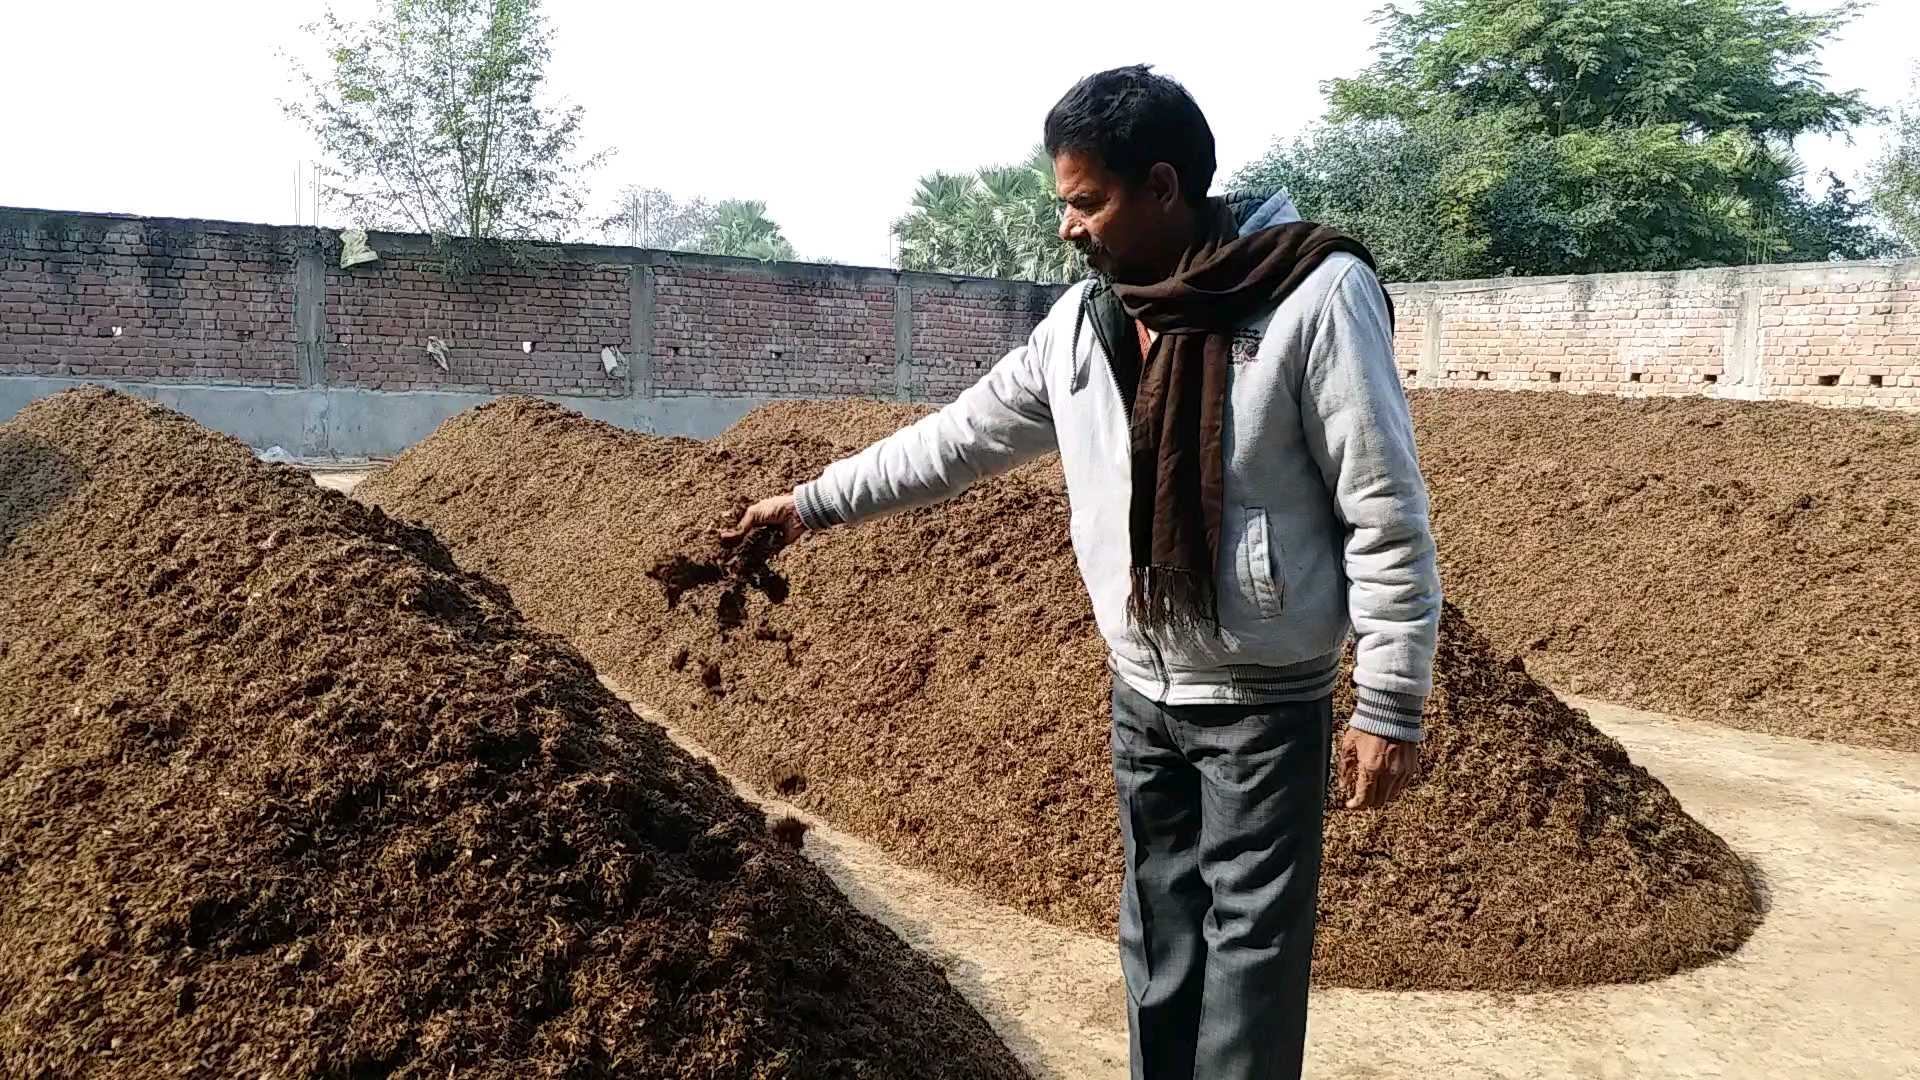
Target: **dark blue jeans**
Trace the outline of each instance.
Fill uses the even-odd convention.
[[[1323,809],[1332,727],[1331,700],[1254,705],[1161,706],[1116,680],[1113,697],[1113,756],[1126,864],[1119,928],[1122,964],[1129,993],[1130,1048],[1133,1080],[1291,1080],[1300,1076],[1322,844]]]

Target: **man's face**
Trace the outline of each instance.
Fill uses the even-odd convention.
[[[1059,235],[1080,250],[1094,271],[1125,284],[1148,284],[1159,281],[1172,271],[1170,259],[1176,261],[1188,238],[1175,211],[1179,201],[1176,178],[1169,166],[1159,164],[1143,183],[1132,185],[1093,155],[1067,149],[1053,158],[1057,193],[1064,205]]]

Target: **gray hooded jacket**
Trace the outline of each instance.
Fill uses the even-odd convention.
[[[950,498],[975,481],[1057,449],[1066,475],[1073,547],[1115,674],[1141,694],[1168,705],[1312,700],[1332,691],[1345,638],[1356,637],[1356,728],[1395,739],[1417,741],[1431,673],[1441,599],[1424,482],[1418,468],[1410,417],[1393,355],[1391,320],[1380,285],[1365,264],[1344,253],[1330,258],[1280,305],[1246,324],[1234,344],[1225,429],[1225,496],[1217,573],[1218,634],[1159,641],[1128,621],[1130,476],[1127,410],[1108,360],[1116,306],[1095,281],[1068,290],[1030,337],[951,404],[796,488],[798,510],[809,529],[859,521]],[[1298,218],[1285,194],[1243,209],[1242,233]]]

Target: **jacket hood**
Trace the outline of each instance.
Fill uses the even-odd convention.
[[[1300,221],[1301,217],[1289,195],[1284,189],[1260,189],[1252,191],[1229,193],[1225,198],[1239,228],[1239,234],[1245,236],[1269,227]]]

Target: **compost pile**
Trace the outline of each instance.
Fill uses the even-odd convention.
[[[12,1077],[688,1077],[1020,1076],[1011,1056],[937,971],[849,904],[803,856],[769,835],[764,817],[610,694],[575,650],[527,626],[499,587],[462,570],[433,536],[353,502],[157,406],[89,388],[37,403],[0,428],[0,1074]]]
[[[715,536],[751,500],[815,475],[820,466],[912,417],[895,407],[851,403],[768,407],[708,445],[629,434],[542,403],[509,399],[454,418],[361,491],[390,512],[426,522],[468,562],[505,582],[531,618],[574,639],[608,674],[701,741],[744,781],[794,800],[897,854],[1050,921],[1110,934],[1120,885],[1103,650],[1073,562],[1057,463],[1042,461],[978,486],[947,505],[806,538],[772,559],[782,594],[738,586],[752,574]],[[1741,861],[1607,738],[1448,611],[1430,713],[1426,779],[1386,813],[1330,815],[1316,971],[1320,981],[1351,986],[1525,988],[1656,977],[1729,953],[1758,919]],[[707,566],[706,581],[668,597],[660,567]]]
[[[1533,670],[1568,691],[1756,730],[1907,750],[1920,745],[1920,458],[1920,415],[1863,409],[1827,409],[1795,404],[1473,391],[1419,391],[1411,397],[1447,593],[1502,650],[1522,653]]]

